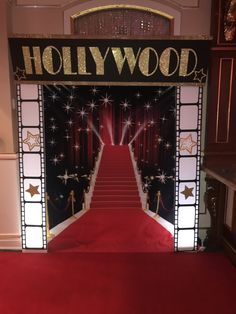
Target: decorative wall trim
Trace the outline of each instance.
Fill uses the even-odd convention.
[[[19,158],[18,154],[14,153],[0,153],[0,160],[17,160]]]
[[[0,250],[21,250],[21,235],[19,234],[0,234]]]

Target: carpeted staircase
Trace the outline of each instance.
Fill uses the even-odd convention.
[[[131,160],[129,149],[127,145],[121,146],[116,146],[106,145],[104,148],[101,163],[96,182],[93,196],[91,204],[91,209],[103,209],[107,208],[112,209],[120,209],[124,208],[129,209],[141,209],[141,203],[139,198],[137,185]]]

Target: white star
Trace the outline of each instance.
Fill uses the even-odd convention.
[[[162,122],[163,123],[169,119],[165,118],[165,115],[161,118],[160,119]]]
[[[108,96],[106,92],[105,98],[103,95],[102,98],[99,100],[103,103],[102,104],[105,108],[109,105],[112,105],[110,104],[114,101],[113,100],[109,98],[112,96]]]
[[[91,111],[95,110],[95,109],[97,106],[94,101],[93,99],[92,101],[87,104],[87,105]]]
[[[50,127],[50,129],[53,131],[51,132],[55,132],[58,127],[53,123]]]
[[[56,166],[60,161],[60,160],[56,154],[54,157],[55,158],[50,159],[52,163]]]
[[[126,109],[127,109],[131,106],[127,100],[125,99],[126,100],[119,105],[123,108],[124,111],[126,111]]]
[[[148,111],[151,107],[150,103],[148,101],[144,106],[145,110]]]
[[[75,145],[72,147],[76,150],[74,151],[78,151],[80,148],[80,147],[76,142]]]
[[[56,96],[58,95],[54,92],[48,97],[52,98],[53,102],[58,98],[60,97],[58,96]]]
[[[130,117],[124,121],[125,126],[130,127],[131,127],[133,123]]]
[[[49,142],[50,146],[55,146],[56,144],[56,143],[55,139],[52,138]]]
[[[67,141],[68,143],[68,141],[71,137],[68,135],[68,132],[64,137]]]
[[[76,97],[72,94],[71,93],[68,97],[69,100],[72,101],[74,101],[72,100]]]
[[[91,91],[93,95],[95,95],[100,91],[96,88],[98,87],[95,87],[95,86],[91,88]]]
[[[64,109],[67,113],[67,114],[71,111],[72,111],[73,108],[69,102],[66,103],[66,105],[65,103],[63,107]]]
[[[138,100],[141,96],[140,92],[138,91],[135,95]]]
[[[66,122],[69,126],[70,128],[72,126],[74,122],[73,123],[72,119],[71,119]]]
[[[165,145],[165,147],[168,151],[171,147],[171,145],[168,141]]]
[[[165,184],[167,180],[166,174],[162,171],[163,172],[159,175],[155,177],[158,178],[158,179],[160,182]]]
[[[79,111],[77,112],[82,119],[88,115],[85,109],[84,110],[83,106],[81,110],[77,110]]]

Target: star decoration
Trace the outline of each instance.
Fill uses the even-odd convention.
[[[92,101],[87,104],[87,105],[91,111],[95,110],[96,108],[97,107],[98,107],[95,103],[93,99]]]
[[[52,138],[49,142],[50,146],[52,146],[52,147],[56,145],[56,143],[55,139]]]
[[[69,102],[66,103],[66,105],[65,103],[63,107],[67,114],[71,111],[73,110],[73,108]]]
[[[76,151],[78,151],[80,148],[80,146],[76,143],[73,147],[75,150]]]
[[[72,100],[76,97],[71,93],[68,97],[69,100],[72,101],[74,101]]]
[[[84,108],[83,109],[83,106],[81,110],[77,110],[79,111],[77,112],[82,119],[88,115],[88,114]]]
[[[58,127],[53,123],[50,127],[50,129],[53,131],[51,132],[55,132]]]
[[[95,86],[91,88],[91,91],[93,95],[95,95],[100,91],[96,88],[98,87],[95,87]]]
[[[195,75],[193,79],[194,81],[198,81],[198,82],[202,83],[202,80],[207,76],[203,71],[203,67],[201,70],[197,71],[195,71],[194,75],[195,73]]]
[[[70,179],[74,179],[77,180],[76,177],[77,179],[77,174],[68,174],[68,170],[66,169],[64,174],[62,175],[58,175],[57,178],[61,179],[66,186],[68,180]]]
[[[74,122],[73,123],[72,119],[69,120],[65,123],[67,123],[69,127],[73,127],[72,126]]]
[[[58,98],[60,97],[58,96],[57,95],[54,91],[49,97],[51,97],[53,101],[53,102]]]
[[[40,194],[38,190],[39,186],[40,185],[35,186],[31,184],[29,184],[29,188],[25,191],[29,193],[30,193],[31,197],[31,198],[35,195]]]
[[[127,100],[125,98],[125,101],[120,104],[120,105],[125,112],[127,108],[128,110],[130,106],[131,108],[131,106]]]
[[[151,105],[148,101],[144,106],[145,110],[148,111],[151,107]]]
[[[192,134],[190,134],[185,138],[180,138],[180,151],[182,151],[187,150],[191,155],[192,153],[192,151],[195,146],[197,146],[197,142],[192,140]]]
[[[194,188],[190,188],[185,185],[185,189],[180,193],[183,194],[185,196],[185,200],[189,197],[193,197],[194,196],[192,192]]]
[[[106,108],[109,104],[110,106],[113,101],[110,97],[112,96],[108,96],[106,92],[106,94],[104,98],[103,96],[100,100],[102,103],[102,105]]]
[[[141,96],[140,92],[138,91],[135,95],[138,100]]]
[[[55,158],[50,159],[51,161],[55,166],[59,163],[60,163],[60,160],[56,154],[54,157]]]
[[[162,122],[163,123],[169,119],[165,118],[165,116],[164,116],[161,118],[160,119]]]
[[[31,132],[27,131],[27,136],[23,141],[23,143],[27,145],[30,151],[31,151],[36,147],[40,147],[40,135],[38,134],[33,135]]]
[[[134,124],[133,123],[130,117],[124,121],[125,126],[130,127]]]
[[[167,180],[167,178],[166,174],[162,171],[160,175],[156,176],[157,179],[158,177],[158,179],[161,183],[165,184]]]
[[[16,68],[16,72],[14,72],[16,79],[19,81],[23,79],[26,79],[25,72],[25,70],[21,69],[17,66]]]
[[[66,139],[67,143],[68,141],[68,140],[72,137],[68,135],[68,133],[63,137]]]

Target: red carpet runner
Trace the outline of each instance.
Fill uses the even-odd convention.
[[[77,252],[167,252],[173,250],[173,239],[170,233],[159,224],[147,215],[142,210],[135,177],[128,146],[113,146],[105,145],[96,182],[90,210],[84,215],[50,242],[49,247],[50,251]]]

